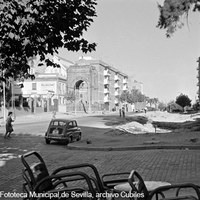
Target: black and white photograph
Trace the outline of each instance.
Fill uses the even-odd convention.
[[[5,200],[191,200],[200,200],[200,0],[0,0],[0,199]]]

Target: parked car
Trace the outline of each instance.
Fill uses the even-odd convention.
[[[74,141],[78,141],[82,139],[81,138],[82,133],[80,128],[78,127],[77,122],[76,120],[57,119],[52,119],[50,123],[46,133],[45,134],[45,138],[46,144],[50,144],[51,140],[63,142],[67,144]]]

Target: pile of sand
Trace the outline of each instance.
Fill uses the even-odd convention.
[[[115,128],[122,131],[127,132],[134,134],[138,134],[153,133],[162,133],[171,132],[168,130],[157,128],[155,128],[152,124],[153,121],[166,122],[177,122],[194,121],[194,120],[197,116],[181,114],[164,112],[158,111],[154,111],[156,112],[151,112],[135,114],[133,115],[136,116],[140,117],[142,116],[147,117],[148,121],[147,123],[143,125],[139,123],[134,121],[123,125],[116,126]]]
[[[117,126],[115,128],[121,131],[128,132],[133,134],[137,134],[154,133],[165,133],[170,131],[158,128],[156,128],[151,124],[153,123],[148,123],[143,125],[137,122],[134,121],[123,125]]]

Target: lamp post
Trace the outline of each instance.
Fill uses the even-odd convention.
[[[74,94],[74,98],[75,96],[74,103],[75,104],[74,107],[75,105],[74,111],[76,116],[76,85],[75,83]]]
[[[6,100],[5,87],[5,83],[3,80],[3,115],[4,123],[6,120]]]
[[[15,116],[16,116],[15,113],[15,100],[14,96],[15,98],[14,89],[14,79],[11,80],[11,84],[12,98],[12,108],[14,115]]]

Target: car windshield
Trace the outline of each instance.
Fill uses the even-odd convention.
[[[52,121],[51,124],[53,126],[66,126],[67,123],[64,121]]]

